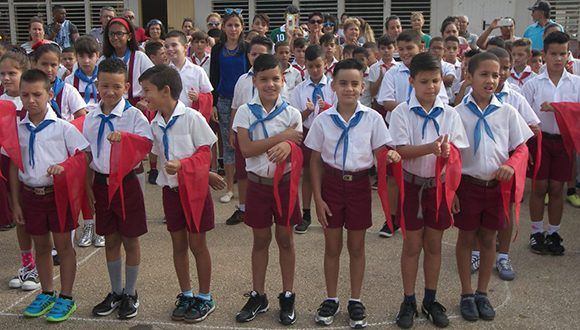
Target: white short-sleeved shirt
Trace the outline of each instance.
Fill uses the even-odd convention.
[[[75,88],[79,93],[84,100],[87,83],[79,79],[75,79],[75,72],[69,75],[64,79],[65,83],[69,84]],[[99,103],[98,100],[99,99],[98,94],[98,89],[97,92],[97,100],[94,99],[92,92],[91,92],[89,101],[86,105],[87,112],[92,112],[97,108]],[[97,85],[97,80],[95,80],[95,89]]]
[[[254,73],[252,67],[248,72],[240,76],[237,81],[234,88],[234,96],[233,94],[231,109],[237,110],[241,106],[246,103],[251,101],[258,93],[256,89],[253,84],[253,77]]]
[[[279,134],[287,129],[296,125],[296,130],[302,132],[302,121],[300,111],[289,104],[284,111],[272,119],[264,122],[269,137]],[[264,118],[270,113],[265,110],[258,95],[256,95],[250,102],[239,107],[233,120],[232,129],[237,133],[239,128],[248,129],[257,119],[249,109],[248,104],[259,104],[262,108]],[[273,178],[277,164],[270,161],[266,153],[257,156],[246,158],[246,171],[251,172],[262,177]],[[252,134],[253,140],[259,140],[266,139],[261,125],[258,124]],[[279,106],[284,102],[280,96],[276,103],[275,107]],[[289,172],[291,167],[287,166],[284,172]]]
[[[542,131],[552,134],[561,134],[555,118],[555,114],[550,112],[540,112],[541,104],[545,102],[580,102],[580,77],[569,73],[565,69],[556,87],[550,79],[547,72],[541,74],[526,83],[523,87],[522,91],[524,96],[538,117],[541,122],[540,126]]]
[[[153,135],[153,144],[152,153],[156,154],[159,158],[160,166],[159,174],[156,183],[160,186],[168,186],[172,188],[178,186],[178,180],[177,175],[169,175],[164,168],[167,161],[165,154],[165,149],[163,143],[163,132],[160,127],[165,127],[174,117],[178,117],[173,126],[167,130],[169,151],[168,152],[170,160],[179,160],[190,157],[202,146],[211,146],[217,141],[217,137],[210,128],[205,119],[199,112],[185,106],[182,102],[178,102],[170,119],[167,123],[159,111],[151,122],[151,128]]]
[[[295,87],[303,81],[300,71],[292,66],[290,66],[283,72],[285,84],[285,88],[283,89],[282,96],[284,100],[289,101],[291,95]]]
[[[57,70],[57,75],[59,78],[64,80],[64,79],[66,76],[68,70],[67,69],[63,64],[59,64],[59,66]]]
[[[339,61],[335,58],[333,58],[332,64],[328,65],[325,64],[325,76],[330,80],[334,79],[333,78],[333,72],[335,67],[338,62]]]
[[[373,151],[385,145],[390,144],[392,140],[388,130],[384,121],[380,114],[370,108],[366,107],[359,102],[355,111],[355,113],[362,111],[363,113],[360,123],[349,130],[349,140],[348,153],[346,158],[344,170],[350,172],[356,172],[368,169],[372,167],[374,163],[374,156]],[[319,115],[314,121],[304,142],[306,146],[313,150],[321,153],[322,160],[331,167],[343,170],[343,140],[337,150],[336,147],[339,139],[343,131],[334,122],[331,116],[337,115],[344,125],[348,127],[348,124],[337,111],[334,106]],[[355,115],[353,115],[349,121],[353,119]],[[335,148],[337,152],[335,156]]]
[[[90,150],[92,154],[92,161],[89,166],[90,168],[99,173],[106,174],[110,174],[110,157],[111,143],[107,140],[107,136],[112,132],[106,123],[101,142],[101,149],[99,154],[98,149],[98,132],[101,122],[102,104],[98,104],[96,109],[88,114],[85,119],[83,127],[83,135],[90,144]],[[153,140],[150,126],[147,119],[139,109],[131,106],[125,110],[125,99],[121,99],[109,114],[117,116],[110,120],[113,125],[115,131],[119,131],[131,133]]]
[[[369,70],[368,66],[363,74],[363,81],[365,85],[365,86],[359,99],[359,102],[363,105],[369,107],[371,107],[372,99],[370,91],[370,85],[369,76],[370,68]]]
[[[20,98],[20,96],[13,97],[8,95],[9,94],[5,93],[1,95],[0,96],[0,100],[3,100],[10,101],[15,105],[17,113],[18,113],[22,110],[23,106],[23,104]]]
[[[302,66],[294,59],[291,64],[291,65],[299,71],[302,77],[302,80],[305,80],[309,78],[309,74],[307,69],[305,65],[303,66]]]
[[[454,144],[457,148],[462,149],[469,147],[469,143],[461,119],[453,107],[445,104],[437,97],[433,108],[429,110],[430,114],[437,107],[442,108],[443,112],[435,118],[439,126],[439,132],[435,127],[433,121],[429,120],[425,129],[423,138],[423,127],[425,119],[414,112],[410,109],[417,107],[421,108],[421,111],[425,112],[414,94],[408,102],[404,102],[398,105],[392,113],[389,131],[393,139],[392,144],[396,146],[411,145],[420,145],[430,143],[436,140],[439,136],[447,134],[449,138],[449,142]],[[435,176],[435,168],[436,156],[432,154],[428,154],[423,156],[411,159],[405,159],[402,164],[405,170],[415,175],[426,178],[430,178]]]
[[[521,88],[527,82],[533,78],[538,75],[536,73],[532,71],[531,67],[528,64],[521,73],[517,73],[513,67],[511,71],[510,77],[508,77],[507,81]]]
[[[24,184],[31,187],[43,187],[53,185],[53,177],[47,174],[47,170],[50,166],[62,163],[78,150],[83,151],[89,147],[89,144],[77,128],[65,120],[59,119],[50,106],[48,106],[48,110],[43,120],[55,121],[36,134],[34,146],[34,167],[30,164],[29,151],[30,146],[29,144],[30,132],[27,127],[27,124],[37,127],[30,122],[28,115],[18,124],[18,130],[19,140],[24,168],[24,172],[19,170],[18,175],[20,181]]]
[[[314,110],[305,121],[304,119],[303,126],[308,129],[309,129],[314,119],[319,113],[320,111],[317,100],[312,100],[312,94],[314,90],[314,84],[310,78],[309,78],[296,86],[290,98],[290,104],[301,112],[306,110],[306,104],[308,99],[310,99],[314,105]],[[322,89],[324,101],[329,104],[334,105],[336,102],[336,94],[331,88],[331,80],[323,75],[320,83],[324,85]]]
[[[205,71],[207,76],[209,77],[210,73],[210,69],[211,55],[210,53],[205,53],[203,58],[197,58],[195,54],[196,53],[192,54],[190,58],[193,64],[199,66]]]
[[[380,77],[381,73],[384,75],[387,71],[397,63],[394,59],[392,59],[389,65],[384,65],[383,59],[381,57],[376,63],[372,64],[369,68],[369,78],[368,76],[369,82],[375,83]]]
[[[480,124],[481,137],[478,150],[474,153],[475,144],[474,139],[475,128],[479,118],[467,108],[467,102],[475,102],[470,94],[455,108],[462,120],[469,142],[470,147],[461,150],[462,162],[462,173],[483,180],[491,180],[495,178],[496,170],[508,160],[510,151],[514,150],[519,145],[526,142],[533,134],[521,116],[514,107],[506,103],[502,103],[493,95],[490,105],[500,107],[496,111],[487,116],[486,120],[489,125],[494,136],[495,142],[488,135],[485,131],[483,123]]]
[[[60,104],[61,118],[67,121],[71,121],[74,119],[74,115],[77,111],[88,108],[85,102],[83,98],[80,94],[72,85],[65,82],[64,86],[61,93]],[[56,96],[55,98],[58,104],[58,99]]]
[[[133,97],[140,97],[142,92],[142,88],[139,82],[139,78],[142,73],[154,65],[147,55],[143,52],[139,50],[135,51],[134,62],[129,59],[129,63],[127,68],[127,72],[130,72],[130,66],[134,67],[133,68],[133,73],[131,77],[129,77],[129,82],[131,86]],[[101,56],[97,64],[97,65],[106,57]],[[128,94],[125,94],[124,97],[128,99]]]
[[[540,122],[540,120],[529,104],[525,98],[518,90],[517,86],[513,85],[506,81],[502,89],[499,93],[495,94],[502,103],[506,103],[513,106],[523,118],[525,122],[529,125],[538,125]]]
[[[214,90],[205,71],[199,66],[194,64],[186,59],[181,69],[178,69],[172,62],[168,65],[172,67],[178,71],[181,78],[182,84],[182,90],[180,94],[179,100],[187,106],[191,106],[192,102],[188,96],[188,92],[192,89],[196,90],[199,93],[208,93]]]
[[[443,76],[451,75],[455,77],[456,79],[456,69],[454,65],[445,61],[442,58],[441,60],[441,67]]]

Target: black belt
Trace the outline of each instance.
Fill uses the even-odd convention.
[[[561,140],[562,138],[563,137],[559,134],[555,134],[547,133],[542,131],[542,137],[551,140]]]
[[[108,174],[104,174],[97,172],[95,172],[94,182],[98,184],[104,185],[108,185],[109,183],[109,176]],[[136,178],[137,174],[136,176],[135,170],[133,170],[127,174],[123,179],[123,182]]]
[[[248,180],[255,183],[271,186],[273,186],[273,178],[262,177],[255,174],[256,173],[248,172],[247,175]],[[289,173],[284,174],[281,180],[281,183],[290,181],[290,173],[292,172],[287,172]]]
[[[369,169],[356,172],[343,171],[330,166],[325,164],[324,169],[324,174],[326,175],[330,175],[338,178],[342,180],[343,181],[350,182],[369,177]]]
[[[497,186],[499,182],[498,180],[494,179],[488,181],[476,178],[472,176],[466,175],[462,175],[462,181],[468,182],[473,184],[479,186],[487,188],[492,188]]]
[[[43,196],[48,195],[54,193],[54,186],[35,187],[31,187],[26,185],[23,185],[23,189],[27,191],[31,192],[35,195],[39,196]]]

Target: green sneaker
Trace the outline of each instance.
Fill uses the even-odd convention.
[[[61,298],[59,297],[56,301],[53,307],[47,315],[47,322],[60,322],[65,321],[76,311],[77,307],[76,303],[73,300]]]
[[[24,310],[23,315],[26,317],[35,318],[43,315],[50,311],[53,307],[57,299],[55,294],[51,295],[46,294],[42,293],[37,295],[34,301]]]
[[[574,194],[572,195],[568,195],[566,198],[567,202],[573,206],[577,208],[580,208],[580,197],[578,194]]]
[[[198,297],[194,297],[195,301],[192,307],[185,313],[184,317],[184,321],[188,323],[195,323],[200,322],[204,320],[215,310],[216,306],[214,299],[208,300],[204,300]]]

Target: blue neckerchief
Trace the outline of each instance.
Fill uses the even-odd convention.
[[[504,103],[504,99],[506,95],[507,96],[508,93],[506,92],[497,92],[499,93],[495,93],[496,98],[501,102]]]
[[[341,119],[340,114],[332,114],[330,115],[334,123],[338,128],[342,129],[342,132],[337,142],[334,153],[334,158],[336,161],[336,156],[340,143],[343,142],[343,153],[342,166],[343,172],[345,167],[348,150],[349,138],[348,134],[350,129],[358,125],[362,118],[363,111],[357,111],[354,115],[349,121],[348,125],[347,127]]]
[[[58,77],[56,77],[53,87],[53,97],[50,101],[50,104],[53,109],[57,115],[58,118],[62,118],[62,112],[59,105],[58,106],[57,98],[64,89],[65,85],[64,81]]]
[[[117,117],[118,116],[114,114],[106,115],[101,113],[101,114],[97,115],[101,118],[101,120],[98,131],[97,140],[97,158],[99,158],[104,134],[105,126],[106,125],[107,125],[112,133],[115,129],[113,124],[111,120]],[[124,103],[125,101],[123,112],[132,107],[132,105],[127,101],[129,100],[124,99]]]
[[[257,120],[252,123],[248,128],[250,139],[253,140],[253,132],[258,124],[261,124],[265,138],[270,138],[265,125],[265,122],[273,119],[287,108],[288,105],[284,100],[279,106],[274,109],[265,117],[263,117],[263,107],[259,104],[246,104],[252,113],[257,119]]]
[[[312,83],[309,85],[314,87],[312,94],[312,98],[311,100],[316,106],[318,99],[317,95],[318,96],[320,96],[324,101],[324,96],[323,91],[322,89],[325,85],[321,83],[316,84],[312,82]]]
[[[475,115],[479,118],[476,124],[474,131],[474,155],[477,151],[481,140],[481,124],[483,124],[485,131],[490,138],[495,142],[495,139],[492,131],[486,119],[486,117],[496,111],[499,107],[490,103],[482,113],[473,101],[469,101],[467,97],[464,103],[469,110]]]
[[[35,140],[37,132],[38,133],[51,124],[55,122],[55,120],[49,119],[45,119],[47,120],[43,120],[35,129],[30,123],[26,123],[26,126],[30,133],[29,142],[29,165],[33,168],[35,167],[34,148]]]
[[[436,130],[438,136],[440,133],[440,127],[436,119],[436,118],[443,113],[443,108],[439,107],[435,107],[427,114],[421,106],[411,107],[410,110],[420,117],[424,118],[422,129],[422,139],[426,138],[425,137],[425,132],[429,121],[432,121]]]
[[[128,65],[129,60],[131,55],[131,51],[128,47],[122,59],[125,64]],[[117,53],[113,52],[112,57],[115,58],[120,58],[115,54]]]
[[[96,87],[95,82],[97,78],[98,71],[98,67],[96,65],[90,78],[79,68],[74,73],[77,78],[82,81],[86,83],[84,94],[84,99],[85,103],[89,103],[91,98],[91,94],[95,102],[98,102],[98,96]]]
[[[180,117],[178,116],[174,116],[174,117],[170,119],[170,120],[165,127],[159,126],[163,133],[162,141],[163,141],[164,150],[164,154],[167,161],[169,160],[169,141],[168,137],[167,132],[176,122],[176,120]]]

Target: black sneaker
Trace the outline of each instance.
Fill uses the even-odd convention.
[[[352,329],[359,329],[367,327],[366,314],[366,309],[362,302],[354,301],[349,301],[348,306],[349,320],[350,318],[349,324]]]
[[[400,328],[407,329],[412,327],[414,322],[414,317],[418,316],[418,314],[416,302],[410,302],[406,303],[404,302],[400,304],[400,309],[397,315],[396,319],[396,323]]]
[[[318,309],[315,317],[315,321],[317,324],[327,326],[333,324],[334,318],[338,313],[340,309],[339,303],[332,300],[324,300]]]
[[[149,184],[155,185],[156,183],[157,178],[159,173],[157,169],[151,169],[148,173],[148,180]]]
[[[293,325],[296,321],[296,315],[294,307],[295,301],[295,294],[291,293],[290,297],[286,297],[286,293],[282,292],[278,297],[280,306],[279,322],[284,325]]]
[[[172,320],[176,321],[180,321],[184,320],[186,313],[190,310],[194,303],[194,298],[185,296],[181,293],[175,298],[177,299],[175,303],[176,306],[172,313]]]
[[[460,309],[462,317],[466,320],[472,322],[477,321],[479,318],[479,312],[477,306],[475,302],[475,297],[473,296],[470,296],[466,297],[462,297],[460,303]]]
[[[249,297],[248,301],[243,307],[241,311],[236,315],[236,321],[241,323],[242,322],[247,322],[251,321],[255,318],[257,314],[266,312],[269,308],[269,306],[266,294],[260,295],[255,291],[253,291],[243,296]]]
[[[55,250],[55,254],[53,255],[52,256],[53,262],[53,266],[59,266],[60,264],[60,258],[58,254],[59,253],[56,253],[56,249],[53,249],[54,252]]]
[[[185,313],[184,321],[188,323],[195,323],[200,322],[204,320],[215,310],[216,306],[214,299],[206,300],[196,297],[193,304],[186,314]]]
[[[121,302],[123,294],[119,295],[111,291],[102,302],[95,306],[92,310],[92,314],[95,316],[108,316],[118,308]]]
[[[548,235],[547,234],[545,241],[545,245],[546,249],[550,254],[560,256],[558,255],[563,255],[565,250],[561,243],[563,240],[560,235],[556,232],[553,233]]]
[[[244,222],[245,214],[245,212],[238,209],[236,209],[236,210],[232,215],[231,217],[226,220],[226,225],[236,225]]]
[[[399,227],[397,224],[393,223],[393,231],[392,233],[387,223],[385,222],[383,226],[379,232],[379,236],[382,237],[389,238],[393,236],[395,231],[396,232],[399,228]]]
[[[306,233],[308,229],[311,224],[311,217],[310,213],[304,213],[302,218],[302,222],[294,227],[294,232],[298,234],[302,234]]]
[[[479,314],[479,318],[481,319],[490,321],[494,319],[495,315],[495,312],[487,296],[483,294],[477,294],[476,292],[475,298],[475,302]]]
[[[137,293],[136,291],[134,296],[126,294],[124,294],[119,307],[118,312],[118,318],[124,320],[134,318],[138,313],[139,302]]]
[[[449,324],[449,320],[446,314],[446,308],[438,302],[436,301],[427,305],[423,301],[422,307],[422,311],[425,316],[432,321],[432,322],[436,327],[443,328],[447,327]]]
[[[536,233],[530,235],[529,245],[532,252],[538,254],[546,254],[547,250],[545,244],[545,234],[543,233]]]

